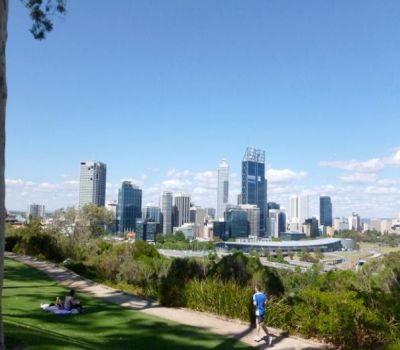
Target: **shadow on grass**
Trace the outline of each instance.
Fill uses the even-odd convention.
[[[5,267],[4,314],[6,337],[9,349],[19,346],[25,349],[131,349],[139,350],[144,349],[180,350],[187,349],[251,349],[234,339],[229,339],[210,333],[205,330],[178,324],[118,306],[82,293],[77,293],[77,297],[85,304],[85,313],[80,315],[63,316],[46,313],[39,308],[39,303],[53,301],[56,296],[64,296],[68,290],[52,282],[45,274],[30,267],[14,261],[6,261]]]

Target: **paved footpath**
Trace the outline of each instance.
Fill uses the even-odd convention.
[[[268,327],[273,336],[272,346],[268,347],[265,341],[258,343],[253,340],[256,334],[254,329],[247,324],[242,322],[218,317],[214,315],[181,308],[170,308],[161,306],[155,302],[124,293],[120,291],[85,278],[65,268],[60,267],[48,262],[29,257],[17,255],[6,251],[5,256],[16,260],[31,266],[46,273],[52,279],[69,288],[89,294],[115,304],[179,323],[191,326],[203,328],[210,332],[233,338],[241,341],[249,345],[263,349],[269,348],[279,350],[314,350],[327,348],[321,344],[308,340],[295,337],[287,337],[282,334],[282,331]]]

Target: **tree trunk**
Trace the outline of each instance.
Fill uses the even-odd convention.
[[[6,217],[5,208],[5,130],[6,108],[7,95],[6,74],[6,51],[7,29],[8,7],[8,0],[0,0],[0,350],[5,350],[3,320],[2,297],[4,270],[4,253],[5,231],[5,215]]]

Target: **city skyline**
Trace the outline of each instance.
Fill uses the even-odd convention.
[[[10,2],[9,41],[7,52],[9,100],[7,110],[7,209],[24,211],[30,202],[44,203],[49,210],[77,203],[78,161],[97,158],[108,165],[107,200],[116,200],[116,191],[122,181],[132,178],[143,189],[144,203],[157,201],[162,190],[191,193],[194,203],[216,208],[216,167],[223,157],[231,164],[230,201],[235,205],[243,150],[249,145],[267,150],[268,200],[278,202],[287,208],[289,195],[310,192],[310,215],[318,215],[318,195],[331,195],[335,215],[348,217],[354,210],[364,217],[397,217],[400,210],[400,148],[398,133],[400,103],[398,77],[400,30],[398,23],[399,3],[391,1],[384,4],[361,1],[331,3],[311,0],[307,7],[297,2],[289,6],[277,1],[255,1],[251,6],[239,1],[232,1],[229,6],[214,2],[164,2],[155,8],[144,1],[120,1],[117,8],[107,3],[69,3],[67,18],[55,23],[56,28],[43,43],[32,40],[29,30],[31,24],[25,8],[18,2]],[[103,25],[112,14],[120,22],[108,29]],[[134,129],[135,141],[131,142]]]
[[[207,171],[196,173],[185,170],[169,169],[166,174],[168,179],[150,188],[143,186],[147,180],[144,176],[140,179],[125,178],[115,184],[108,182],[106,192],[106,202],[110,203],[118,200],[118,190],[124,181],[130,181],[136,186],[143,190],[143,206],[152,203],[159,203],[163,190],[171,192],[174,196],[181,192],[189,193],[193,203],[204,208],[208,207],[217,208],[217,185],[218,171]],[[294,176],[288,169],[278,170],[269,167],[267,171],[268,189],[268,202],[277,202],[288,211],[290,210],[290,197],[294,195],[305,195],[309,197],[309,217],[319,217],[319,196],[329,195],[332,199],[333,211],[333,217],[347,217],[353,212],[359,213],[361,217],[378,218],[398,218],[400,214],[399,206],[393,206],[391,215],[369,215],[362,211],[355,201],[341,208],[339,204],[341,200],[340,193],[345,193],[350,187],[342,188],[339,194],[335,194],[335,188],[328,186],[309,188],[291,185],[295,182]],[[24,211],[29,204],[36,202],[43,204],[50,210],[71,206],[78,206],[79,192],[79,180],[64,180],[65,190],[58,184],[45,183],[37,184],[30,182],[25,183],[26,187],[31,190],[33,194],[40,194],[41,197],[31,201],[23,202],[22,208],[8,208],[8,210]],[[385,165],[397,165],[398,152],[392,156],[380,159],[368,160],[364,162],[350,161],[347,166],[344,162],[328,166],[344,168],[346,167],[353,168],[359,167],[368,170],[372,167],[385,167]],[[235,205],[234,200],[241,191],[240,173],[235,172],[231,174],[233,187],[230,191],[230,204]],[[63,198],[68,200],[52,207],[49,200],[57,192],[62,192],[67,189],[69,195]],[[17,187],[24,184],[22,180],[11,181],[11,187]],[[193,187],[199,184],[204,188]],[[370,195],[375,195],[371,189]],[[41,188],[43,192],[37,190]],[[390,194],[390,192],[380,194]],[[367,176],[368,172],[363,173]]]

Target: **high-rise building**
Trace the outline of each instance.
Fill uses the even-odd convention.
[[[356,212],[355,214],[353,211],[352,216],[349,217],[348,222],[349,228],[350,230],[361,231],[361,221],[360,217]]]
[[[45,207],[44,205],[34,204],[30,204],[28,210],[28,218],[29,222],[31,219],[39,218],[42,220],[44,219],[45,215]]]
[[[170,192],[165,191],[161,195],[160,203],[162,220],[162,231],[164,235],[172,232],[172,223],[173,209],[172,205],[173,201],[173,194]]]
[[[202,208],[197,206],[195,207],[190,208],[190,222],[194,224],[194,230],[193,235],[194,233],[194,238],[204,238],[204,228],[206,214],[205,216],[205,210]]]
[[[230,238],[245,238],[249,236],[249,224],[246,210],[238,208],[230,208],[225,214],[225,225],[226,235]]]
[[[260,210],[257,205],[243,204],[238,206],[240,207],[239,208],[247,212],[247,218],[249,225],[249,231],[248,233],[250,236],[259,237],[260,229]]]
[[[320,225],[325,226],[332,226],[333,224],[332,207],[331,198],[328,196],[320,196]]]
[[[190,223],[190,196],[186,194],[182,193],[178,193],[175,197],[175,205],[177,209],[177,226],[180,227],[184,224],[186,223]]]
[[[260,210],[260,234],[257,236],[265,237],[266,233],[266,220],[267,198],[267,191],[265,175],[265,151],[249,147],[248,146],[242,164],[242,204],[250,204],[257,205]]]
[[[317,218],[313,217],[314,218],[310,218],[306,219],[303,225],[303,232],[309,237],[314,238],[319,236],[319,224]]]
[[[348,230],[349,228],[349,223],[347,219],[346,218],[342,218],[336,217],[333,221],[333,227],[335,231],[339,231]]]
[[[117,217],[118,227],[118,232],[123,233],[129,231],[135,231],[136,227],[136,221],[142,217],[141,209],[142,205],[142,190],[140,189],[129,181],[124,181],[120,189],[119,188],[118,199]]]
[[[290,227],[291,231],[301,231],[302,225],[309,216],[309,198],[306,194],[305,196],[294,195],[290,197],[289,208],[289,215]]]
[[[269,236],[272,238],[279,238],[282,232],[286,232],[286,214],[283,210],[277,209],[269,209],[268,216],[268,226]]]
[[[85,161],[80,163],[80,176],[79,199],[79,207],[89,204],[93,203],[100,207],[105,207],[106,183],[106,164],[96,161]]]
[[[218,182],[217,205],[217,220],[224,218],[224,213],[226,209],[226,205],[228,204],[229,196],[229,165],[225,158],[219,163],[218,172]]]
[[[215,219],[216,215],[216,209],[214,208],[204,208],[205,212],[205,215],[210,218],[213,219]]]
[[[147,221],[150,222],[160,223],[161,221],[161,213],[160,208],[152,203],[145,205],[142,212],[142,218]]]

